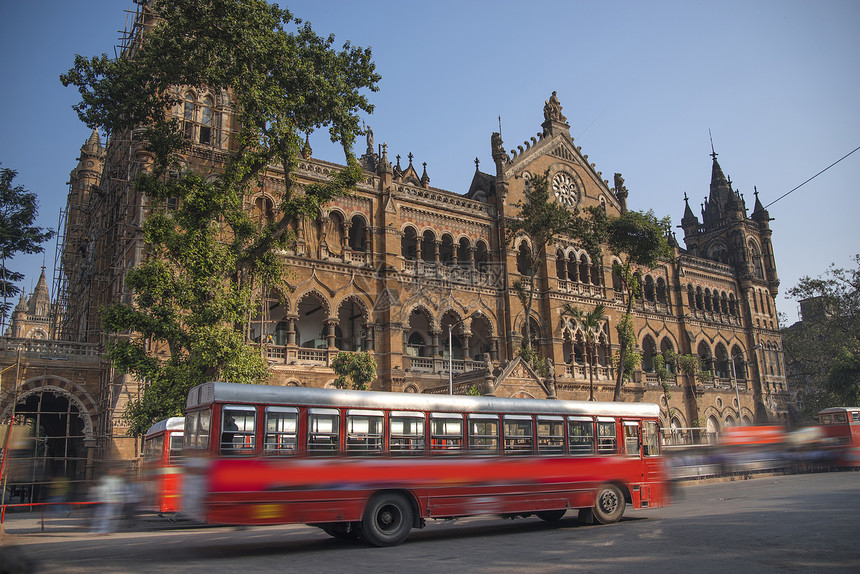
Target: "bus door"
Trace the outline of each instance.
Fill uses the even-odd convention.
[[[640,503],[642,507],[648,507],[652,505],[652,499],[655,495],[659,497],[659,492],[654,492],[654,488],[660,483],[662,472],[660,467],[659,452],[659,433],[656,421],[623,421],[625,454],[629,459],[639,459],[638,468],[635,474],[638,480]],[[635,503],[636,492],[634,486],[634,505],[638,507]]]
[[[663,461],[660,455],[660,433],[657,421],[641,421],[642,448],[644,472],[643,483],[643,506],[659,506],[664,506],[663,499],[666,494],[664,488],[666,481],[666,474]],[[644,497],[644,489],[647,485],[648,491],[648,498]]]

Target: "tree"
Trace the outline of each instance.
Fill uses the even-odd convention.
[[[377,374],[376,367],[376,361],[367,351],[357,353],[349,352],[339,352],[336,356],[332,363],[332,368],[338,376],[334,383],[337,388],[347,388],[350,381],[354,390],[367,390],[371,382],[375,379]]]
[[[617,373],[613,400],[617,401],[621,399],[623,380],[628,378],[641,359],[636,347],[632,324],[632,306],[635,298],[641,298],[642,288],[636,271],[640,269],[653,269],[661,259],[673,260],[675,252],[667,240],[671,222],[669,216],[659,220],[650,209],[646,212],[628,211],[622,213],[619,217],[610,219],[607,226],[608,244],[611,252],[620,258],[622,262],[613,264],[613,271],[620,278],[622,287],[628,294],[625,314],[616,327],[619,337],[619,352],[617,356]]]
[[[7,268],[7,263],[18,253],[28,254],[39,253],[45,251],[41,244],[54,236],[54,231],[33,225],[38,213],[38,203],[36,195],[19,185],[13,187],[13,181],[17,174],[15,170],[0,167],[0,291],[2,298],[0,305],[0,333],[5,325],[5,320],[9,315],[12,304],[8,299],[13,299],[21,293],[21,288],[14,283],[25,279],[23,274]]]
[[[783,344],[788,370],[793,374],[791,387],[795,402],[807,418],[814,418],[819,410],[832,406],[860,406],[860,255],[854,255],[854,268],[836,268],[833,264],[822,277],[803,276],[795,287],[788,290],[787,294],[801,302],[803,311],[802,321],[782,330]]]
[[[566,303],[563,309],[562,314],[570,315],[576,322],[583,331],[584,341],[587,358],[586,359],[589,366],[589,400],[594,402],[593,373],[596,362],[596,356],[597,340],[602,329],[605,315],[605,304],[599,303],[590,312],[585,312]]]
[[[266,381],[268,369],[260,353],[246,344],[243,330],[253,304],[253,294],[264,287],[283,287],[284,265],[276,253],[290,246],[295,236],[289,230],[301,219],[316,218],[328,200],[354,189],[362,173],[351,151],[356,136],[361,133],[358,112],[372,112],[363,90],[375,91],[378,80],[369,50],[345,45],[337,51],[333,37],[322,38],[287,11],[262,0],[158,0],[150,4],[157,16],[133,48],[118,58],[76,56],[74,67],[60,77],[64,84],[78,87],[82,100],[74,108],[89,127],[99,126],[114,134],[142,131],[143,140],[153,159],[151,169],[134,182],[154,206],[144,226],[148,260],[128,274],[126,284],[135,293],[132,305],[112,304],[101,312],[106,329],[115,333],[134,332],[135,336],[115,339],[108,356],[120,370],[133,374],[145,384],[142,398],[130,402],[126,412],[132,434],[141,434],[154,420],[183,412],[185,394],[191,386],[210,379],[249,383]],[[192,173],[177,173],[178,162],[188,145],[179,120],[183,87],[208,87],[213,93],[228,93],[239,122],[224,163],[213,177],[204,178]],[[298,186],[293,176],[306,135],[326,126],[332,140],[342,145],[348,166],[325,184]],[[271,165],[279,166],[284,181],[276,217],[263,222],[253,221],[243,207]],[[178,198],[178,209],[166,209],[167,199]],[[167,358],[157,353],[166,347]]]
[[[525,310],[526,324],[526,337],[523,345],[525,358],[539,358],[532,348],[533,335],[530,321],[536,289],[536,278],[542,262],[546,259],[546,250],[556,235],[564,235],[571,238],[586,249],[593,259],[599,260],[605,214],[599,208],[591,208],[587,210],[588,217],[580,217],[580,209],[569,210],[566,206],[551,199],[549,187],[549,171],[541,175],[534,175],[529,181],[524,193],[524,200],[515,205],[520,210],[515,218],[511,220],[507,229],[506,243],[510,245],[521,233],[530,239],[530,248],[524,252],[526,269],[525,277],[517,280],[513,286]]]

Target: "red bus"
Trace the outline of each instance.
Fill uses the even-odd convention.
[[[837,465],[845,467],[855,467],[860,466],[860,407],[833,407],[822,410],[818,414],[819,423],[825,437],[834,440],[840,453]]]
[[[605,524],[619,521],[628,503],[635,508],[660,507],[668,501],[667,477],[659,451],[659,407],[653,404],[496,398],[233,384],[213,381],[191,389],[187,403],[184,448],[187,471],[182,513],[206,523],[245,525],[301,523],[315,525],[336,538],[360,538],[376,546],[395,546],[404,540],[413,527],[423,527],[427,518],[440,519],[494,513],[508,517],[535,515],[544,520],[558,520],[570,509],[579,509],[581,519]]]
[[[143,509],[156,511],[160,514],[167,513],[173,514],[179,511],[182,483],[182,470],[180,463],[185,424],[184,417],[172,417],[156,423],[147,430],[144,441],[143,474],[146,484],[146,494]]]

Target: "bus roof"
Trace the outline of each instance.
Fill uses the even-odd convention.
[[[170,418],[162,420],[152,425],[147,431],[145,437],[169,430],[175,430],[184,431],[184,417],[170,417]]]
[[[839,413],[848,412],[853,412],[860,411],[860,407],[831,407],[819,411],[818,415],[825,414]]]
[[[469,413],[478,412],[489,412],[545,414],[592,415],[643,417],[659,418],[659,406],[652,403],[627,403],[505,398],[486,396],[447,395],[327,389],[304,387],[210,382],[191,388],[185,408],[189,409],[214,403],[230,403],[279,404],[408,410],[436,411]]]

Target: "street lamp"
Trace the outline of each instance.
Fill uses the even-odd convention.
[[[453,370],[452,372],[453,364],[452,341],[452,328],[462,323],[471,316],[469,315],[455,322],[448,325],[448,341],[449,363],[449,395],[453,395]]]
[[[738,422],[737,425],[741,426],[742,422],[741,413],[738,384],[734,362],[736,357],[743,356],[747,351],[741,351],[731,356],[730,361],[732,372],[732,378],[736,393]],[[754,351],[762,348],[762,344],[757,344],[749,350]]]

